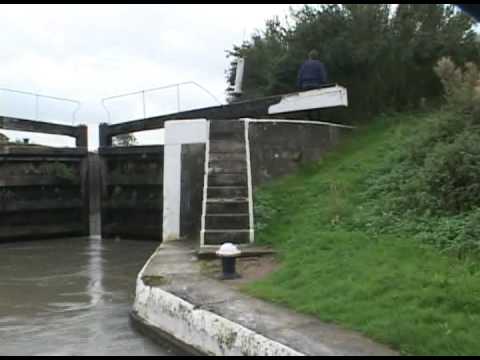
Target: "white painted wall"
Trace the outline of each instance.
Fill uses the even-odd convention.
[[[163,241],[177,240],[180,236],[180,215],[181,193],[181,172],[182,168],[181,161],[181,147],[183,144],[206,143],[208,140],[208,123],[206,119],[194,119],[190,120],[182,120],[168,121],[165,123],[164,148],[164,175],[163,206]]]

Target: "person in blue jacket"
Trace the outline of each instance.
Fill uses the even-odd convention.
[[[315,50],[311,50],[309,53],[309,58],[302,65],[299,70],[297,80],[297,85],[298,89],[303,90],[309,90],[319,88],[327,82],[327,72],[324,64],[318,60],[318,52]]]

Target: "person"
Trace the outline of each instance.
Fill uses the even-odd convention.
[[[318,52],[315,50],[310,50],[308,58],[302,65],[299,70],[297,80],[297,85],[298,89],[302,90],[308,90],[315,89],[320,87],[327,82],[327,72],[325,67],[323,63],[318,60]]]

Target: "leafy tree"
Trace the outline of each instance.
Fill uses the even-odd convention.
[[[335,121],[363,121],[380,112],[392,110],[398,111],[415,108],[426,101],[433,103],[441,101],[442,87],[432,68],[442,56],[448,56],[458,63],[463,64],[469,61],[478,61],[480,50],[477,36],[473,29],[474,21],[452,5],[436,4],[400,4],[394,8],[391,4],[331,4],[327,5],[307,5],[296,11],[292,10],[284,25],[276,18],[267,21],[263,31],[256,31],[249,40],[227,52],[228,58],[241,56],[246,60],[243,84],[244,99],[295,91],[297,71],[311,49],[316,49],[327,68],[330,80],[346,87],[349,93],[349,108],[344,112],[335,111]],[[229,85],[227,92],[231,94],[234,81],[235,67],[233,59],[226,74]],[[328,110],[321,113],[328,114]]]
[[[137,141],[136,137],[132,134],[130,133],[126,133],[128,134],[123,134],[115,136],[113,139],[113,146],[123,147],[127,146],[131,146],[136,145]]]

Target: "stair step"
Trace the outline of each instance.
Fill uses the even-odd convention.
[[[216,134],[210,135],[210,141],[219,141],[238,142],[244,142],[244,136],[246,136],[242,133],[218,133]]]
[[[249,208],[248,199],[244,198],[245,199],[231,201],[233,200],[219,199],[208,199],[207,202],[207,209],[206,207],[207,214],[215,214],[238,213],[248,213]]]
[[[243,132],[245,128],[244,123],[243,121],[233,120],[211,120],[210,125],[210,134],[226,133],[239,132]]]
[[[204,233],[204,241],[205,245],[222,245],[223,243],[230,242],[236,244],[246,244],[250,242],[250,230],[206,230]]]
[[[247,186],[247,173],[218,173],[216,174],[214,173],[208,176],[208,186],[242,186],[240,185]]]
[[[226,242],[230,242],[238,244],[248,244],[250,240],[250,233],[249,202],[247,182],[247,165],[244,122],[237,120],[211,120],[210,128],[207,199],[204,216],[205,224],[203,230],[205,245],[220,245]]]
[[[226,229],[249,229],[249,214],[207,214],[205,217],[205,229],[213,229],[217,230]]]
[[[207,199],[214,198],[233,199],[237,199],[248,198],[248,191],[247,187],[243,186],[211,186],[209,185],[207,189]]]
[[[209,161],[238,161],[236,160],[246,161],[246,154],[243,150],[242,152],[238,152],[220,153],[210,153],[209,156]]]
[[[222,161],[216,160],[214,161],[210,160],[209,163],[209,169],[210,173],[246,173],[246,160],[220,160]]]
[[[240,141],[220,140],[213,140],[209,142],[210,153],[230,153],[245,152],[245,145],[244,141]]]
[[[235,203],[248,202],[248,198],[246,197],[228,198],[217,198],[211,197],[207,199],[207,203]]]
[[[242,123],[241,127],[232,127],[230,124],[230,127],[226,127],[214,128],[210,127],[210,141],[219,140],[226,140],[233,141],[244,142],[245,138],[245,133],[244,128]]]

